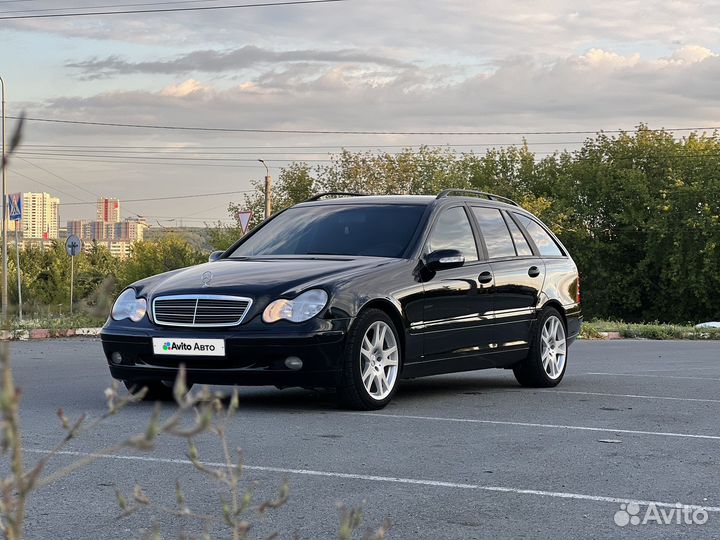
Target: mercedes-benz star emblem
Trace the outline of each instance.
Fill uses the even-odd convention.
[[[213,276],[212,272],[209,271],[205,271],[201,276],[201,280],[203,288],[208,287],[209,287],[210,283],[212,280]]]

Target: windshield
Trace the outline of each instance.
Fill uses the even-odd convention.
[[[281,255],[334,255],[369,256],[401,258],[419,223],[425,207],[420,205],[386,205],[324,205],[291,208],[279,215],[259,230],[238,247],[229,257]]]

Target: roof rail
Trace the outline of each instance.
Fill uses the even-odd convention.
[[[476,190],[466,189],[447,189],[442,191],[437,195],[436,199],[444,198],[448,196],[453,193],[461,193],[485,197],[489,200],[497,201],[502,202],[516,206],[519,206],[519,204],[509,198],[486,192]]]
[[[365,196],[365,194],[356,193],[350,192],[324,192],[313,196],[313,197],[308,198],[305,202],[317,201],[324,197],[329,196]]]

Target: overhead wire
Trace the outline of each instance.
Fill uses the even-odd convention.
[[[242,133],[297,134],[313,135],[318,134],[341,135],[392,135],[453,136],[489,136],[512,135],[518,136],[543,135],[594,135],[599,133],[614,134],[628,133],[635,130],[620,129],[562,130],[510,131],[393,131],[369,130],[297,129],[247,128],[233,128],[202,126],[188,126],[153,124],[143,124],[76,120],[54,119],[34,117],[26,117],[25,121],[77,125],[145,129]],[[699,127],[649,128],[642,128],[647,131],[654,132],[697,131],[713,131],[720,130],[720,126],[697,126]],[[15,116],[7,116],[14,120],[20,118]]]
[[[142,202],[155,201],[174,200],[194,198],[218,196],[231,195],[254,192],[256,190],[233,190],[235,191],[230,191],[210,193],[202,193],[182,195],[169,196],[129,199],[125,199],[121,202]],[[61,206],[71,206],[87,204],[97,204],[94,202],[71,202],[69,203],[60,203]]]
[[[564,145],[582,144],[586,141],[527,141],[525,142],[492,142],[468,144],[440,143],[426,144],[380,145],[371,144],[359,145],[298,145],[284,146],[274,145],[270,146],[248,145],[195,145],[179,146],[157,145],[61,145],[39,144],[24,144],[23,147],[27,147],[51,150],[82,149],[102,151],[114,149],[131,152],[135,150],[144,152],[148,149],[154,149],[170,151],[186,151],[211,149],[248,150],[278,150],[282,149],[299,150],[299,152],[281,152],[285,154],[296,153],[308,153],[300,151],[305,149],[309,150],[316,149],[346,149],[350,148],[359,149],[365,148],[372,149],[388,148],[393,149],[401,149],[426,147],[433,148],[452,148],[524,146]]]
[[[122,7],[148,6],[161,5],[178,5],[196,3],[194,4],[205,3],[218,2],[223,0],[178,0],[174,1],[146,2],[123,4],[107,4],[88,6],[79,6],[52,8],[14,9],[16,10],[1,11],[0,14],[17,13],[53,12],[58,11],[62,11],[70,9],[102,9]]]
[[[240,4],[216,6],[203,6],[172,8],[138,9],[111,11],[99,11],[56,13],[52,13],[21,15],[0,16],[0,20],[42,19],[110,15],[118,15],[141,14],[201,11],[228,9],[258,8],[265,7],[279,7],[300,5],[323,4],[346,2],[351,0],[284,0],[286,1],[266,2],[261,2],[249,4]],[[82,9],[81,5],[76,7],[67,9]]]
[[[29,156],[34,160],[67,161],[106,163],[173,165],[180,166],[207,166],[257,169],[256,165],[243,165],[243,163],[250,163],[257,162],[256,158],[195,157],[116,155],[93,155],[66,153],[38,153],[18,152],[18,157]],[[680,158],[699,159],[716,157],[720,156],[719,152],[708,152],[700,154],[687,154],[681,153],[649,155],[616,155],[605,153],[594,155],[578,155],[578,150],[566,150],[531,152],[531,155],[546,158],[554,155],[574,154],[573,159],[584,161],[602,158],[621,160],[662,159]],[[338,153],[328,153],[330,157],[322,159],[318,158],[266,158],[265,162],[278,164],[291,163],[332,163],[337,161]],[[464,153],[460,156],[471,155],[481,159],[488,154]],[[399,156],[403,154],[381,154],[372,154],[378,158],[386,155]]]
[[[21,155],[17,155],[18,158],[24,162],[54,177],[71,185],[76,188],[81,190],[91,195],[96,198],[96,201],[88,202],[83,202],[83,204],[96,204],[98,200],[104,197],[98,193],[88,189],[50,170],[22,157]],[[142,215],[127,207],[125,207],[129,214],[136,216],[140,216]],[[51,188],[57,191],[62,191],[56,188]],[[73,198],[80,200],[77,196],[73,196]],[[37,179],[36,182],[40,183]],[[46,186],[48,184],[42,184]]]
[[[166,166],[171,165],[184,166],[207,167],[234,168],[232,169],[243,168],[256,169],[259,167],[252,165],[232,164],[200,163],[193,162],[175,163],[164,161],[129,161],[120,159],[116,160],[106,159],[97,159],[73,157],[33,156],[33,160],[65,161],[74,162],[102,163],[129,164],[135,165],[139,164],[146,165],[162,165]]]
[[[48,169],[36,164],[29,160],[22,157],[19,151],[17,157],[24,162],[53,176],[58,179],[67,183],[78,189],[79,189],[96,197],[101,197],[98,194],[80,185],[53,172]]]
[[[75,195],[64,191],[57,187],[53,186],[35,178],[20,172],[14,169],[13,168],[11,174],[22,177],[45,187],[52,190],[76,199],[79,201],[86,202],[81,199]]]

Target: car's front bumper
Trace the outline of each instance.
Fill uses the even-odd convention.
[[[181,364],[185,366],[187,381],[191,383],[229,385],[328,386],[336,386],[345,344],[345,338],[350,319],[329,321],[316,321],[311,326],[299,327],[291,326],[253,329],[244,325],[233,329],[209,329],[167,327],[145,324],[134,325],[128,322],[109,322],[101,332],[102,343],[112,377],[122,380],[151,381],[155,380],[174,381]],[[153,337],[166,339],[179,338],[219,338],[225,340],[225,357],[154,355],[152,341]],[[289,369],[284,362],[289,356],[302,359],[302,368],[298,370]],[[121,361],[113,358],[113,353],[120,353]]]

